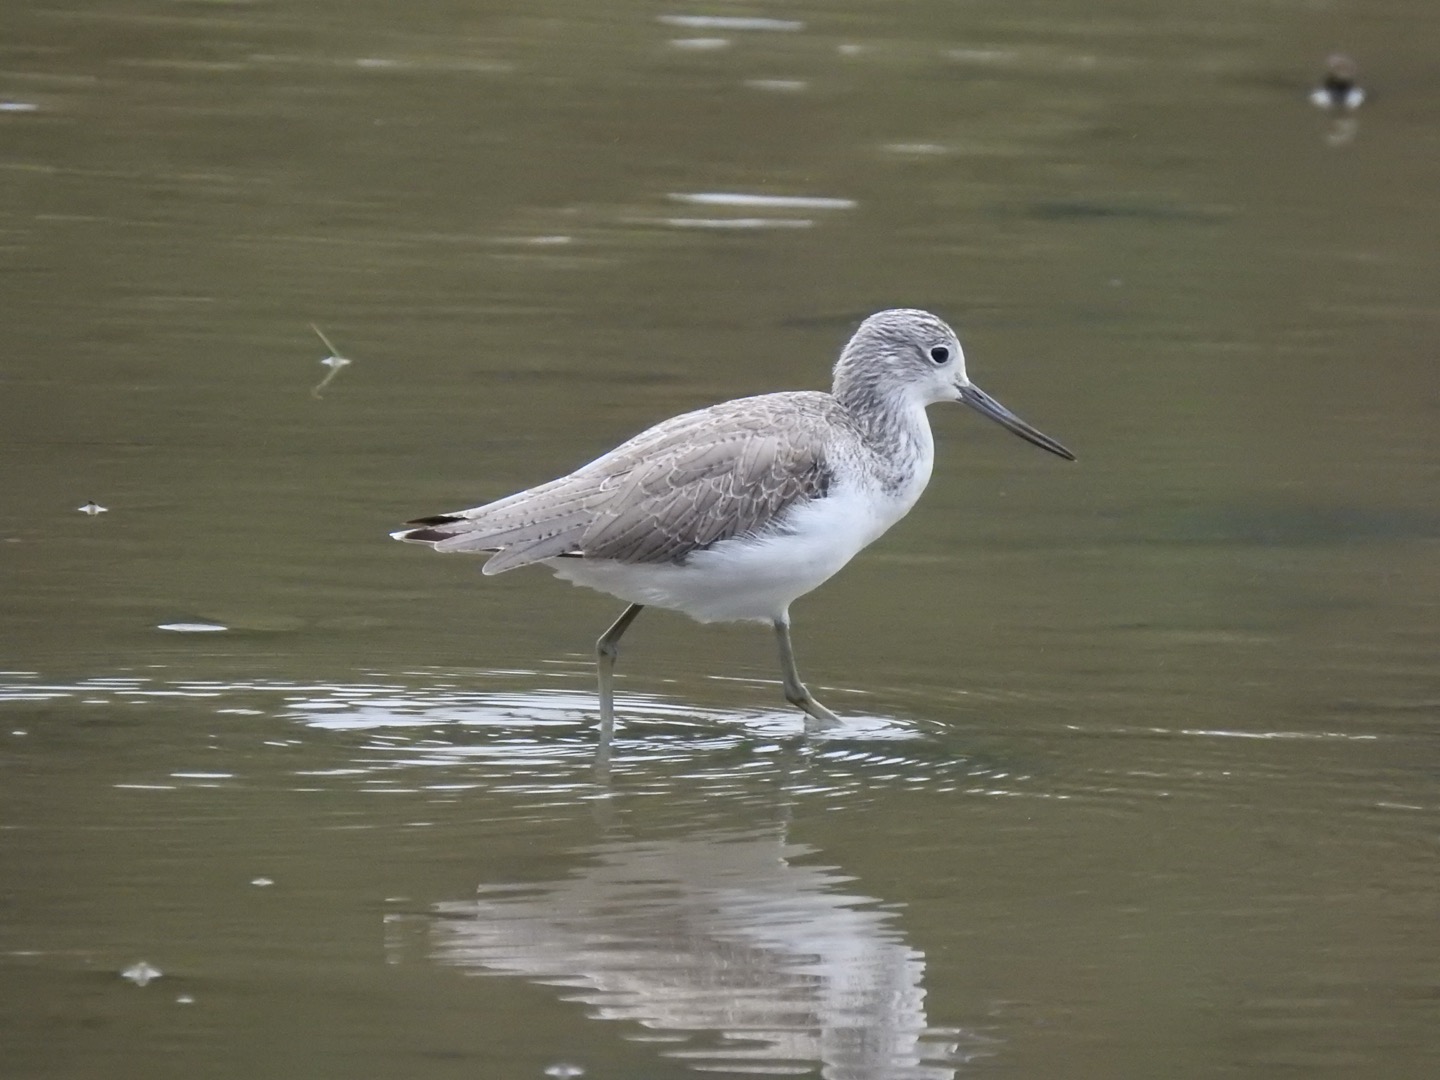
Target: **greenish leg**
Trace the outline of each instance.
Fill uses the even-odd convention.
[[[788,617],[775,619],[774,626],[779,648],[784,694],[787,700],[818,722],[817,727],[832,727],[841,723],[838,717],[815,699],[801,681],[796,667],[790,635]],[[813,726],[807,721],[807,728]]]
[[[607,756],[614,729],[613,676],[615,662],[618,655],[618,642],[644,606],[639,604],[631,604],[615,621],[596,642],[596,650],[598,674],[601,736],[600,749],[602,757]]]

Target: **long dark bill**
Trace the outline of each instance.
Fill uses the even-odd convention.
[[[1029,442],[1067,460],[1076,461],[1075,455],[1060,443],[1031,426],[972,383],[959,389],[960,401]]]

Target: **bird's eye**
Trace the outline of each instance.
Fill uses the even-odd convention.
[[[950,360],[950,351],[947,347],[941,346],[937,346],[930,349],[929,354],[930,359],[937,365],[942,365]]]

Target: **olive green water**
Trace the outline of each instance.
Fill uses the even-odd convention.
[[[8,5],[0,69],[0,1072],[4,1077],[642,1077],[808,1075],[841,1078],[1430,1077],[1440,1050],[1440,396],[1437,392],[1436,9],[1430,3],[715,3],[29,2]],[[1059,462],[962,410],[935,407],[936,475],[914,514],[793,612],[802,673],[847,725],[808,743],[780,698],[769,632],[646,612],[624,643],[616,761],[595,771],[590,643],[620,606],[531,570],[482,580],[476,564],[388,541],[405,518],[473,504],[552,477],[666,415],[743,393],[824,385],[835,352],[866,312],[892,305],[930,307],[958,324],[976,382],[1081,456]],[[1372,98],[1348,125],[1304,102],[1325,54],[1340,45],[1359,57]],[[312,321],[352,363],[331,373]]]

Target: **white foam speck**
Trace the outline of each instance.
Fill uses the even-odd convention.
[[[791,32],[803,30],[805,26],[804,21],[756,17],[689,15],[659,15],[658,21],[667,25],[694,28],[734,30],[776,31]]]
[[[813,221],[806,219],[776,218],[741,218],[723,219],[674,217],[661,220],[663,224],[677,228],[728,229],[807,228],[813,226]]]
[[[797,79],[751,79],[745,81],[745,85],[750,88],[777,92],[796,92],[804,90],[808,85],[806,81]]]
[[[926,143],[895,143],[886,145],[885,150],[894,153],[913,156],[939,156],[949,153],[949,149],[940,144]]]
[[[574,242],[574,237],[568,235],[558,234],[553,235],[506,237],[496,238],[498,243],[533,246],[564,246]]]
[[[997,63],[1010,62],[1017,59],[1018,54],[1011,50],[995,49],[961,49],[949,50],[946,54],[950,59],[970,63]]]
[[[725,38],[690,38],[686,39],[672,39],[669,44],[675,48],[691,51],[713,51],[728,48],[731,44],[730,40]]]
[[[845,198],[800,196],[778,196],[743,193],[700,192],[696,193],[671,193],[668,197],[675,201],[701,205],[718,205],[763,208],[808,209],[849,209],[857,205],[855,200]]]

